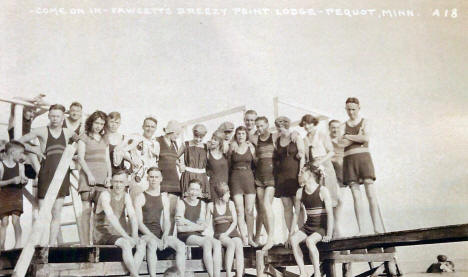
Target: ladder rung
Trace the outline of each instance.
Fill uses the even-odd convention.
[[[63,226],[61,227],[66,226],[76,225],[76,221],[68,221],[70,222],[65,222],[60,224],[60,226]]]
[[[72,206],[73,204],[73,202],[67,202],[69,203],[65,203],[64,202],[63,207]]]

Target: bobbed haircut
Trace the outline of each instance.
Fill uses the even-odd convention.
[[[307,114],[302,117],[300,122],[299,125],[301,127],[303,127],[308,124],[312,124],[316,127],[319,122],[319,120],[315,117],[310,114]]]
[[[240,131],[244,131],[246,134],[246,141],[250,140],[249,139],[249,132],[248,132],[246,127],[244,126],[240,126],[236,128],[235,131],[234,140],[238,141],[237,140],[237,133]]]
[[[105,124],[103,128],[100,133],[101,136],[105,135],[107,124],[107,115],[103,112],[98,110],[98,111],[93,112],[86,120],[85,123],[85,133],[89,135],[92,129],[92,126],[95,121],[99,118],[101,118],[103,121],[104,119]]]

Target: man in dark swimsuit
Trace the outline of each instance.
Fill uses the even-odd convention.
[[[35,128],[29,133],[19,139],[20,143],[26,143],[37,138],[40,143],[40,152],[35,149],[30,149],[29,145],[25,144],[26,148],[36,154],[42,161],[38,181],[38,192],[39,204],[41,207],[49,186],[52,181],[59,163],[68,141],[73,135],[73,130],[62,128],[63,124],[65,108],[61,104],[50,105],[48,116],[49,118],[49,125],[44,127]],[[68,170],[65,176],[55,202],[52,209],[52,219],[50,224],[49,245],[56,245],[60,226],[60,220],[62,208],[65,196],[69,195],[70,178]]]
[[[143,238],[147,244],[147,259],[150,276],[156,277],[156,260],[157,262],[156,249],[163,250],[169,247],[176,250],[176,263],[179,275],[183,277],[185,272],[185,261],[186,249],[185,244],[170,233],[171,225],[169,206],[169,199],[167,193],[161,191],[161,182],[163,179],[160,168],[152,167],[147,170],[147,177],[149,185],[147,190],[136,195],[133,202],[140,232],[143,234]]]

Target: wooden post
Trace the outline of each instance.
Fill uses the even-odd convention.
[[[44,199],[43,205],[40,209],[38,218],[34,223],[31,230],[33,230],[30,234],[27,242],[21,253],[16,265],[12,276],[19,277],[24,277],[26,273],[32,258],[35,251],[35,247],[39,242],[45,227],[43,223],[46,218],[51,212],[52,207],[55,202],[58,193],[67,171],[69,167],[76,149],[76,142],[71,145],[68,145],[63,152],[62,156]]]
[[[354,276],[352,274],[352,263],[343,263],[342,266],[342,276],[345,277],[350,277]]]
[[[337,276],[335,268],[335,261],[333,260],[328,260],[324,261],[324,267],[325,273],[327,277],[335,277]]]
[[[19,104],[16,104],[14,110],[14,139],[19,139],[22,135],[23,126],[22,120],[23,122],[23,106]]]
[[[265,268],[265,261],[264,259],[265,255],[265,251],[261,250],[257,250],[256,253],[256,267],[257,277],[263,277],[266,275],[264,274]]]
[[[274,115],[274,119],[275,119],[279,116],[278,103],[278,97],[274,97],[273,100]]]

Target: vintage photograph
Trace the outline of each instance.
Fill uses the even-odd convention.
[[[82,1],[5,1],[0,6],[0,276],[226,276],[291,277],[410,276],[468,276],[468,75],[467,1],[393,1],[305,1],[207,1],[122,0]]]

